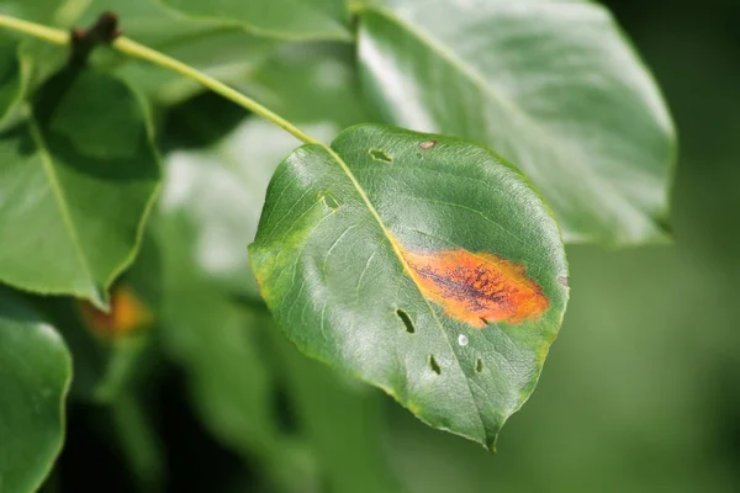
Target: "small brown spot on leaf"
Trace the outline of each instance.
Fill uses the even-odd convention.
[[[438,141],[434,140],[429,140],[427,141],[421,142],[419,145],[420,148],[424,150],[428,150],[436,146]]]
[[[118,287],[111,292],[110,309],[108,313],[101,311],[86,302],[80,302],[80,309],[83,320],[90,330],[99,336],[108,339],[115,339],[127,335],[149,323],[153,316],[129,287]]]

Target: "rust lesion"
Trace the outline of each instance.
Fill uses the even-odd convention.
[[[107,313],[99,310],[87,302],[80,302],[79,306],[82,319],[87,327],[95,334],[103,339],[114,340],[129,335],[151,323],[153,317],[150,311],[133,291],[128,286],[118,286],[111,292],[110,309]]]
[[[448,316],[480,329],[493,322],[503,322],[515,324],[538,318],[549,308],[549,301],[538,284],[526,275],[526,270],[524,266],[489,253],[481,252],[474,253],[461,249],[444,250],[433,252],[418,252],[401,249],[402,254],[423,294],[429,299],[443,307]]]

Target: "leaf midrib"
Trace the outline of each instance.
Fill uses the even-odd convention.
[[[72,218],[71,212],[68,206],[65,193],[61,185],[54,166],[54,161],[49,151],[40,129],[33,115],[29,115],[28,120],[29,131],[38,151],[41,162],[64,225],[77,256],[81,267],[92,288],[92,293],[95,298],[98,298],[97,290],[91,268],[83,250],[77,229]],[[83,293],[87,295],[91,293]]]
[[[329,145],[319,144],[339,165],[342,170],[350,181],[363,202],[377,223],[381,230],[384,237],[390,245],[405,273],[416,288],[419,295],[426,305],[448,345],[456,363],[460,371],[464,378],[468,392],[477,412],[477,416],[485,439],[488,440],[489,436],[488,430],[482,415],[482,412],[471,386],[468,375],[463,368],[454,349],[453,343],[450,340],[448,335],[430,302],[424,295],[413,276],[412,271],[399,248],[385,224],[359,182],[345,161]]]

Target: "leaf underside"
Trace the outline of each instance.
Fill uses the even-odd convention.
[[[329,149],[315,144],[300,147],[279,166],[271,182],[255,242],[250,247],[250,260],[262,293],[280,326],[302,351],[384,389],[428,424],[470,438],[492,448],[502,424],[527,398],[536,384],[546,353],[559,328],[567,301],[567,267],[557,226],[538,197],[516,172],[487,150],[464,141],[375,125],[362,125],[343,131]]]

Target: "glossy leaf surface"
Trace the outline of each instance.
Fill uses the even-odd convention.
[[[460,140],[367,124],[346,130],[332,143],[333,152],[317,144],[300,147],[279,166],[271,182],[256,240],[250,247],[250,259],[263,295],[279,324],[301,350],[384,389],[425,422],[493,447],[499,430],[508,417],[519,408],[533,390],[549,346],[558,331],[567,301],[567,268],[557,227],[542,203],[516,172],[487,150]]]
[[[673,125],[654,81],[623,37],[609,13],[598,4],[582,1],[525,0],[513,2],[501,0],[450,1],[392,0],[362,11],[359,50],[366,87],[390,122],[409,128],[457,135],[483,142],[517,165],[537,185],[555,212],[568,242],[594,241],[612,244],[632,244],[664,238],[662,224],[667,215],[669,177],[674,158],[675,139]]]
[[[204,2],[200,0],[159,0],[164,4],[197,18],[211,20],[233,25],[240,25],[254,33],[293,39],[334,39],[349,40],[349,33],[343,24],[345,19],[345,4],[340,0],[230,0],[215,2]]]
[[[0,291],[0,389],[0,490],[17,493],[30,493],[36,491],[50,470],[53,462],[61,449],[64,433],[64,401],[71,378],[71,361],[65,345],[55,330],[6,291]]]
[[[9,239],[0,248],[0,280],[20,288],[42,293],[65,294],[86,298],[99,306],[105,305],[107,298],[106,290],[112,281],[131,261],[138,247],[142,225],[158,184],[159,172],[156,154],[152,146],[143,108],[135,95],[121,82],[96,72],[84,71],[77,74],[63,72],[49,81],[35,99],[33,113],[24,123],[0,135],[0,237]]]

